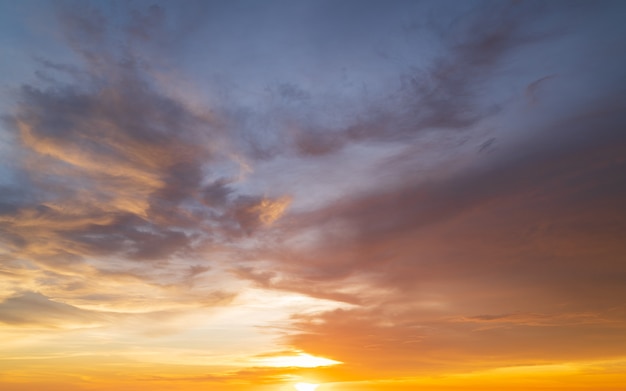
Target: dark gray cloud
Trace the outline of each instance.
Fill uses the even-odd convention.
[[[5,187],[2,206],[5,216],[0,226],[13,252],[45,263],[69,265],[85,256],[117,255],[136,260],[164,260],[190,250],[201,242],[214,240],[222,224],[228,233],[251,232],[259,226],[259,208],[255,208],[264,198],[257,196],[226,197],[233,191],[227,185],[229,178],[215,179],[212,185],[205,185],[210,164],[228,161],[228,150],[220,150],[224,135],[209,114],[192,110],[182,101],[169,96],[159,89],[147,60],[116,39],[159,39],[166,12],[158,6],[132,13],[128,36],[123,36],[101,10],[87,6],[62,10],[60,22],[69,41],[83,65],[54,65],[46,60],[42,64],[45,71],[52,75],[61,71],[65,77],[47,79],[46,86],[25,85],[17,91],[15,112],[4,121],[22,147],[21,166],[32,181],[23,188]],[[23,197],[26,191],[36,194],[36,198]]]
[[[506,76],[506,66],[517,52],[526,47],[540,44],[559,35],[563,26],[545,26],[539,22],[546,7],[536,4],[478,3],[452,20],[433,17],[413,28],[413,36],[419,38],[421,33],[435,34],[442,46],[442,54],[435,57],[431,64],[403,73],[398,89],[388,89],[370,105],[365,99],[358,102],[365,108],[362,113],[349,120],[350,124],[336,128],[305,127],[303,131],[295,133],[295,149],[304,155],[322,156],[336,151],[355,142],[374,141],[385,142],[394,141],[415,142],[415,137],[426,131],[439,130],[469,132],[487,118],[492,117],[502,109],[503,100],[490,98],[494,81]],[[416,55],[420,48],[416,45]]]
[[[626,191],[623,180],[624,137],[618,130],[626,120],[620,111],[604,112],[600,118],[595,115],[595,109],[591,108],[587,118],[575,113],[571,126],[546,130],[551,136],[561,131],[560,143],[526,147],[519,150],[500,150],[489,155],[487,163],[463,169],[454,175],[424,182],[408,174],[392,187],[382,188],[369,194],[359,194],[323,209],[285,221],[284,233],[296,235],[300,230],[306,232],[313,226],[327,232],[330,237],[320,236],[316,253],[289,254],[286,258],[285,269],[305,277],[318,270],[331,281],[355,274],[364,273],[393,289],[410,289],[424,278],[431,279],[437,274],[443,279],[468,273],[477,274],[487,271],[490,279],[496,271],[520,278],[524,275],[519,270],[506,268],[517,263],[522,271],[528,265],[527,278],[546,278],[543,288],[550,289],[550,278],[566,284],[566,272],[558,270],[561,266],[571,272],[576,268],[580,273],[594,269],[603,258],[604,269],[600,272],[610,285],[615,273],[623,273],[618,258],[624,249],[619,240],[625,229],[625,217],[619,204]],[[542,261],[553,258],[554,263],[545,264],[539,277],[529,263]],[[575,250],[559,255],[567,241],[578,244]],[[294,256],[302,257],[300,263],[289,262]],[[426,253],[420,256],[421,245]],[[339,223],[339,230],[332,228]]]
[[[626,122],[621,106],[622,90],[597,92],[594,103],[571,108],[556,120],[546,120],[528,132],[534,136],[511,144],[505,143],[456,170],[423,178],[423,172],[396,167],[403,175],[370,192],[347,195],[326,208],[291,216],[281,222],[282,235],[276,237],[288,247],[274,252],[270,245],[262,257],[275,259],[278,266],[269,274],[251,268],[242,275],[267,288],[284,289],[287,281],[295,292],[324,290],[326,297],[346,295],[349,287],[364,286],[348,302],[360,304],[360,308],[304,317],[298,325],[302,333],[288,338],[288,342],[312,352],[331,354],[337,359],[349,362],[349,357],[368,357],[358,362],[374,371],[385,368],[394,373],[446,370],[472,362],[487,366],[507,366],[546,360],[610,359],[619,356],[625,342],[618,332],[624,325],[624,266],[626,218],[622,205],[626,193],[623,126]],[[357,369],[346,366],[342,376],[362,377]],[[516,126],[525,127],[532,121],[521,121]],[[414,355],[419,349],[421,360]]]

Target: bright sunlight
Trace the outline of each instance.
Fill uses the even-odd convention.
[[[310,368],[342,364],[342,362],[320,357],[313,356],[305,353],[299,353],[298,355],[288,356],[279,356],[267,358],[262,360],[262,364],[265,366],[276,367],[293,367]]]
[[[296,383],[294,386],[297,391],[315,391],[319,385],[320,384],[308,383]]]

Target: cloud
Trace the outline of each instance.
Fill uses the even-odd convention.
[[[240,228],[245,232],[249,234],[254,230],[263,225],[270,225],[279,218],[286,210],[290,202],[290,197],[284,197],[274,200],[263,197],[240,196],[234,202],[235,208],[232,210],[234,218],[238,223]]]
[[[400,86],[396,89],[388,89],[374,99],[361,98],[358,102],[363,110],[347,120],[348,124],[331,127],[306,126],[302,131],[293,132],[295,149],[304,156],[322,156],[333,153],[355,142],[413,142],[424,132],[435,130],[443,131],[468,132],[501,110],[503,101],[488,97],[493,82],[506,73],[506,65],[510,58],[522,49],[540,44],[557,36],[558,27],[545,28],[535,21],[543,10],[536,5],[522,5],[506,3],[484,3],[475,5],[452,21],[434,17],[426,23],[430,35],[434,31],[443,46],[442,53],[423,69],[414,67],[402,75]],[[413,33],[418,37],[417,31],[425,32],[419,28]]]
[[[348,364],[333,375],[338,379],[358,379],[455,370],[461,372],[525,362],[558,362],[586,359],[613,359],[620,356],[625,342],[618,330],[624,327],[623,285],[619,282],[624,273],[622,236],[626,228],[621,200],[626,196],[624,182],[624,134],[620,131],[626,119],[613,102],[622,95],[608,91],[583,108],[573,105],[570,110],[542,123],[523,141],[504,140],[490,153],[464,160],[465,164],[430,176],[402,165],[392,166],[399,175],[366,192],[350,194],[317,210],[291,214],[277,225],[282,249],[274,250],[275,242],[269,243],[261,257],[275,260],[272,272],[250,271],[245,275],[266,288],[284,289],[288,280],[293,291],[324,291],[327,296],[345,294],[348,287],[357,307],[295,318],[299,332],[286,338],[289,344],[315,354],[329,354]],[[528,126],[529,122],[520,121],[519,127]]]
[[[470,321],[462,322],[441,317],[431,311],[415,308],[411,310],[387,304],[379,307],[364,309],[340,310],[326,313],[322,316],[302,317],[297,324],[303,332],[289,337],[291,343],[314,354],[324,353],[346,363],[340,368],[336,368],[332,378],[344,381],[398,376],[408,372],[413,376],[449,373],[465,373],[488,368],[506,367],[541,362],[571,362],[581,360],[603,360],[620,359],[624,340],[618,331],[624,326],[624,319],[610,321],[583,314],[560,314],[555,317],[546,316],[518,317],[496,326],[475,318]]]
[[[557,75],[553,73],[552,75],[548,75],[540,78],[534,81],[527,86],[526,90],[526,94],[531,104],[536,104],[538,100],[537,95],[539,89],[542,84],[544,84],[551,79],[555,78]]]
[[[208,184],[211,166],[230,162],[231,153],[223,148],[224,136],[217,123],[206,113],[193,110],[184,102],[169,96],[158,88],[151,69],[138,54],[115,44],[116,32],[102,12],[88,6],[82,11],[61,11],[61,22],[70,43],[83,63],[81,68],[67,66],[62,68],[69,81],[50,80],[48,88],[25,84],[17,93],[14,113],[6,118],[7,126],[13,130],[23,149],[21,164],[31,181],[29,191],[38,196],[27,203],[16,200],[2,206],[5,213],[0,225],[14,252],[42,263],[59,265],[92,256],[102,257],[115,255],[137,260],[165,260],[193,249],[198,243],[210,241],[225,231],[212,223],[217,222],[230,232],[244,231],[248,233],[260,226],[269,224],[281,216],[288,204],[287,198],[271,199],[254,195],[228,196],[233,192],[232,179],[221,177]],[[132,14],[128,39],[154,39],[168,15],[159,6],[154,6],[144,15],[138,11]],[[57,72],[59,67],[44,63],[47,72]]]
[[[133,336],[158,339],[176,332],[190,345],[207,336],[206,324],[219,319],[224,345],[258,325],[283,349],[336,359],[346,364],[314,372],[329,380],[359,380],[465,372],[513,365],[594,359],[611,360],[624,354],[624,303],[625,159],[623,88],[605,82],[618,74],[592,44],[569,41],[566,25],[585,18],[579,6],[478,2],[448,11],[449,5],[363,6],[364,14],[354,15],[357,4],[305,3],[258,10],[269,18],[242,15],[225,5],[205,6],[184,35],[197,28],[207,51],[192,51],[193,63],[173,55],[197,46],[168,33],[181,22],[166,4],[115,17],[95,6],[60,12],[60,23],[75,57],[67,64],[41,60],[39,76],[10,95],[16,103],[4,122],[15,150],[10,178],[0,186],[0,273],[3,283],[0,321],[13,327],[129,327]],[[226,385],[283,382],[296,372],[260,369],[209,371],[195,369],[186,374],[166,373],[146,381],[207,381]],[[240,292],[263,292],[273,299],[256,311],[272,313],[256,324],[242,313],[258,304],[234,301]],[[304,20],[325,20],[334,15],[327,31],[310,32]],[[274,23],[293,28],[284,50]],[[386,52],[376,51],[364,37],[379,37]],[[256,52],[256,42],[265,42],[276,59]],[[223,305],[224,311],[214,318],[204,312]],[[176,72],[188,72],[196,90]],[[610,63],[623,65],[625,59],[617,55]],[[205,16],[214,23],[196,23]]]
[[[45,296],[35,292],[25,292],[19,295],[5,299],[0,305],[0,322],[10,325],[33,327],[56,328],[97,326],[112,320],[113,316],[111,313],[83,310],[70,305],[54,301]]]
[[[59,22],[76,57],[69,64],[40,60],[40,78],[12,91],[13,109],[2,120],[13,144],[12,180],[0,187],[0,258],[6,267],[1,270],[4,323],[42,327],[108,327],[113,320],[152,336],[182,331],[178,319],[186,313],[229,305],[240,286],[226,270],[224,259],[238,252],[232,242],[265,230],[282,217],[291,202],[289,196],[240,190],[242,177],[231,168],[242,166],[244,159],[229,138],[232,129],[224,129],[219,110],[200,108],[177,96],[159,82],[163,64],[157,59],[173,47],[156,50],[160,41],[169,39],[164,31],[175,15],[158,7],[132,13],[127,29],[120,29],[112,16],[89,5],[59,10]],[[20,295],[26,289],[39,292]],[[48,300],[52,296],[64,303]],[[144,316],[129,314],[147,312]]]

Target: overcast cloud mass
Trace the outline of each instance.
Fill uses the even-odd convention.
[[[626,382],[626,3],[619,1],[270,1],[0,1],[0,324],[0,383],[2,390],[293,390],[296,383],[320,384],[318,391],[455,390],[617,390]]]

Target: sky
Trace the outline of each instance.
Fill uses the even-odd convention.
[[[128,1],[0,0],[0,359],[0,389],[7,391],[195,390],[258,391],[622,390],[626,380],[626,5],[621,1],[370,1],[366,0]]]

